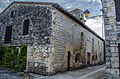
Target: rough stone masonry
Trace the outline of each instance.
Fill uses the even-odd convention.
[[[87,66],[92,65],[100,64],[104,62],[104,40],[98,35],[83,23],[81,21],[65,10],[62,7],[55,3],[39,2],[14,2],[9,6],[1,13],[0,18],[0,45],[7,46],[16,46],[27,45],[27,60],[26,69],[30,72],[39,73],[45,75],[49,75],[54,74],[58,72],[64,72],[62,71],[72,70],[83,67]]]
[[[120,13],[120,0],[101,0],[102,2],[103,10],[102,8],[104,20],[105,37],[105,44],[106,42],[105,46],[106,50],[105,48],[106,56],[106,62],[107,74],[107,78],[110,79],[120,79],[120,15],[119,17]]]

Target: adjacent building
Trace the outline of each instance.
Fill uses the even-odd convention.
[[[55,3],[41,2],[18,2],[18,1],[10,4],[0,15],[0,45],[5,46],[14,46],[18,47],[22,45],[27,45],[27,60],[26,69],[30,72],[38,73],[46,75],[49,75],[54,74],[58,72],[64,72],[62,71],[72,70],[83,67],[87,66],[92,65],[100,64],[104,62],[104,40],[98,35],[88,27],[85,24],[75,17],[70,13],[65,10],[59,5]]]
[[[105,43],[106,48],[105,46],[106,50],[105,48],[106,58],[106,62],[107,74],[107,78],[110,79],[120,79],[120,0],[101,0],[102,2],[103,10],[102,8],[103,12],[104,21],[105,37],[105,42],[106,44]]]

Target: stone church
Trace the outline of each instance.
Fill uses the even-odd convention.
[[[58,72],[61,72],[69,70],[73,70],[78,68],[87,67],[85,66],[100,64],[104,62],[104,40],[98,35],[93,31],[77,18],[56,3],[40,2],[20,2],[16,1],[12,3],[0,14],[0,45],[5,46],[14,46],[18,47],[22,45],[27,45],[27,60],[26,69],[30,72],[39,73],[45,75],[49,75],[54,74]]]
[[[104,23],[105,35],[105,39],[106,45],[105,43],[106,48],[105,46],[106,50],[105,48],[106,56],[106,61],[107,75],[107,79],[120,79],[120,0],[101,0],[102,2],[102,6],[103,6],[102,10],[104,19]]]

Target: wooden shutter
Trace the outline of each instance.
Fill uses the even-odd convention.
[[[29,31],[29,19],[25,19],[27,20],[24,20],[23,27],[23,35],[28,35]]]
[[[12,30],[12,26],[8,26],[10,27],[6,27],[5,36],[4,43],[11,43]]]

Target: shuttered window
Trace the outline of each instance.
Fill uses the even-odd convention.
[[[12,30],[12,26],[8,26],[10,27],[6,27],[5,35],[4,42],[5,43],[11,43]]]
[[[29,19],[25,19],[27,20],[24,20],[23,27],[23,35],[28,35],[29,31]]]

